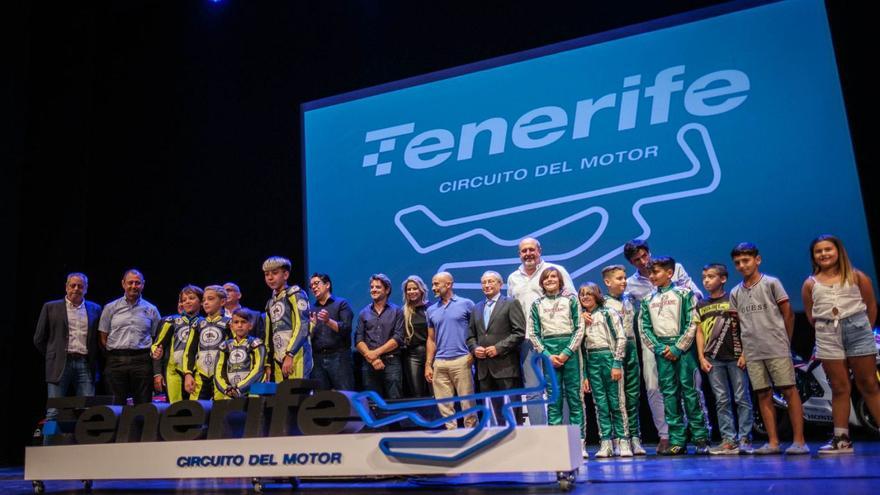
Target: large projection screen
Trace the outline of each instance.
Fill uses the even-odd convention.
[[[621,246],[632,238],[646,238],[654,255],[670,255],[683,264],[698,284],[702,265],[720,260],[731,268],[730,288],[740,279],[731,266],[729,252],[738,241],[753,241],[761,249],[763,271],[780,277],[797,309],[801,309],[800,286],[810,270],[808,243],[821,232],[841,236],[855,265],[874,277],[872,251],[826,14],[821,0],[792,0],[761,4],[732,4],[632,27],[310,103],[303,106],[304,182],[308,270],[331,274],[335,294],[348,298],[356,311],[369,302],[368,279],[372,273],[385,272],[395,284],[392,301],[401,303],[400,283],[411,273],[429,281],[438,270],[453,273],[457,293],[478,301],[480,275],[489,268],[506,276],[518,267],[517,244],[526,235],[541,239],[545,259],[564,265],[577,283],[600,280],[600,268],[613,263],[625,264]]]

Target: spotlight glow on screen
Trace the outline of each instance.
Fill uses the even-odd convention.
[[[731,270],[730,289],[739,281],[728,256],[735,243],[748,240],[760,246],[763,271],[781,277],[795,307],[801,310],[800,287],[810,270],[808,243],[821,232],[841,236],[855,265],[874,276],[872,253],[825,9],[821,1],[791,0],[746,7],[728,5],[673,19],[667,19],[311,103],[303,107],[308,270],[330,273],[336,294],[348,298],[356,311],[369,302],[368,280],[371,273],[385,272],[395,284],[392,301],[401,302],[400,282],[413,273],[428,281],[439,270],[453,273],[457,292],[478,301],[480,275],[489,268],[506,276],[518,267],[517,244],[526,235],[540,238],[546,259],[566,266],[577,284],[599,280],[602,266],[625,262],[621,246],[632,238],[646,238],[654,255],[669,255],[681,262],[698,284],[703,264],[725,262]]]

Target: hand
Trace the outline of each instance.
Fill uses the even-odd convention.
[[[317,324],[317,316],[315,312],[310,312],[309,315],[310,324],[313,325]]]
[[[561,353],[557,355],[557,356],[561,365],[563,365],[569,360],[569,356],[563,353]]]
[[[672,352],[669,346],[665,346],[665,347],[662,353],[662,356],[666,359],[670,361],[675,361],[676,357]]]
[[[266,366],[265,368],[264,366],[264,374],[262,380],[262,381],[267,383],[273,381],[272,369],[270,366]]]
[[[738,358],[737,362],[737,366],[741,369],[746,369],[746,360],[744,355],[742,355]]]
[[[195,382],[193,376],[190,374],[186,374],[184,380],[184,390],[190,394],[194,393],[195,389]]]
[[[325,309],[323,309],[318,312],[317,317],[320,322],[325,323],[329,320],[329,312]]]
[[[432,365],[431,363],[427,363],[425,367],[425,370],[424,374],[425,378],[428,383],[433,383],[433,370]]]
[[[707,373],[711,371],[712,367],[711,363],[705,358],[701,356],[700,361],[700,365],[701,369]]]
[[[587,326],[591,325],[592,323],[592,316],[590,312],[584,311],[586,312],[582,312],[582,318]]]
[[[230,397],[235,398],[240,397],[241,393],[240,392],[237,388],[233,387],[230,387],[226,390],[225,394]]]
[[[589,379],[585,378],[584,380],[583,378],[583,393],[591,393],[591,390],[590,383]]]
[[[163,354],[163,347],[160,345],[156,347],[156,348],[152,353],[152,358],[156,360],[158,360],[162,358]]]
[[[368,363],[372,363],[375,360],[379,358],[379,353],[374,350],[369,350],[364,353],[364,358]]]
[[[498,352],[496,347],[494,346],[490,346],[486,348],[486,357],[491,358],[498,356]]]
[[[618,381],[623,378],[623,373],[621,369],[617,368],[612,368],[611,373],[611,380],[614,381]]]
[[[483,359],[487,357],[485,348],[481,346],[479,346],[474,349],[474,353],[475,357],[479,359]]]
[[[162,376],[160,375],[156,375],[153,379],[153,383],[154,389],[156,392],[160,392],[163,390],[164,380]]]
[[[282,374],[285,379],[292,373],[293,369],[293,359],[291,355],[286,355],[283,361],[282,366]]]
[[[564,363],[559,360],[559,356],[557,355],[551,355],[550,357],[551,363],[554,368],[558,368],[563,366]]]
[[[385,367],[384,362],[380,359],[382,358],[378,358],[376,359],[370,363],[374,369],[374,370],[379,371],[383,370]]]

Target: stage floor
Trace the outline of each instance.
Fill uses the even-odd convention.
[[[597,495],[652,494],[700,495],[721,494],[796,493],[800,495],[876,494],[880,486],[880,441],[861,441],[856,443],[857,454],[844,456],[819,456],[815,453],[820,443],[811,443],[812,456],[694,456],[663,458],[652,455],[635,459],[589,460],[584,464],[572,493]],[[473,494],[488,493],[555,493],[559,491],[553,473],[534,475],[473,475],[448,477],[340,480],[303,480],[298,490],[311,495],[344,493],[351,495],[362,493],[391,492],[396,494],[450,492]],[[250,481],[238,479],[211,479],[207,480],[100,481],[94,483],[93,493],[163,493],[186,494],[220,493],[227,494],[252,493]],[[0,472],[0,494],[33,494],[31,482],[22,480],[22,468],[2,468]],[[82,494],[80,482],[45,481],[46,493]],[[274,484],[267,480],[265,493],[291,493],[290,484]]]

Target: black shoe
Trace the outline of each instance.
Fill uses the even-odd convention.
[[[709,454],[709,446],[707,440],[703,439],[695,441],[695,454],[700,455],[705,455]]]
[[[671,456],[679,456],[687,454],[687,450],[685,446],[675,445],[672,445],[658,455]]]
[[[853,445],[847,433],[839,436],[833,436],[829,442],[818,449],[819,454],[850,454],[854,452]]]

